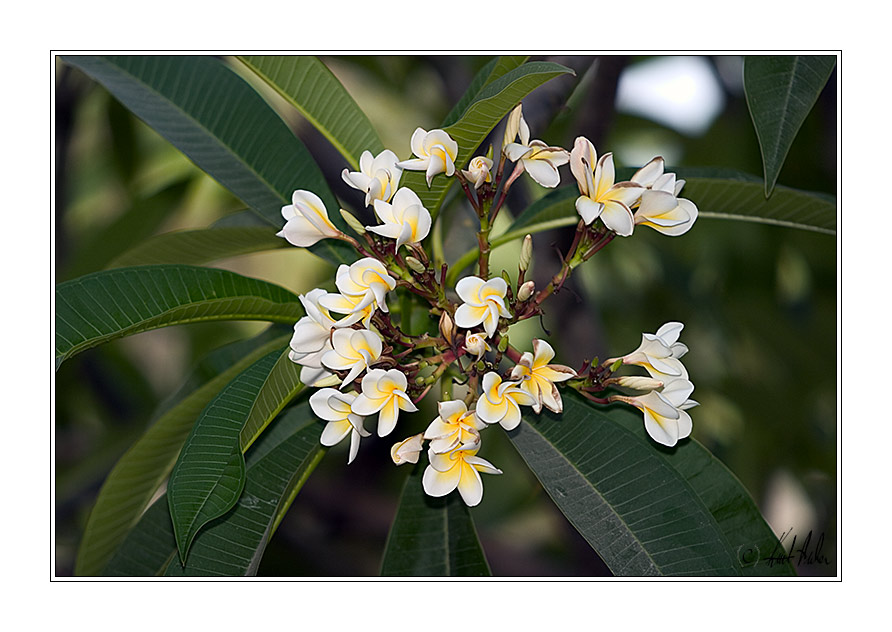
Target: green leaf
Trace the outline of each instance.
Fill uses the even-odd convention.
[[[459,120],[484,87],[507,72],[523,64],[529,56],[499,56],[492,59],[475,75],[466,91],[442,122],[443,127],[450,126]]]
[[[246,479],[243,495],[233,509],[201,530],[195,538],[185,568],[177,560],[177,549],[166,496],[162,497],[148,509],[118,549],[103,573],[110,576],[152,576],[156,575],[183,576],[235,576],[254,575],[267,544],[302,486],[325,453],[319,441],[323,425],[313,416],[306,402],[291,409],[276,419],[245,455]]]
[[[205,229],[172,232],[154,236],[144,241],[121,255],[111,262],[110,268],[152,264],[187,264],[196,265],[234,256],[288,247],[289,245],[285,240],[275,235],[275,230],[270,227],[213,227]]]
[[[111,556],[146,509],[155,493],[172,470],[184,442],[198,415],[228,382],[263,356],[287,344],[290,334],[275,338],[248,352],[241,358],[229,360],[227,368],[184,397],[158,417],[141,438],[123,455],[105,480],[90,514],[77,555],[75,574],[79,576],[99,576]],[[227,351],[230,345],[210,355],[215,356]],[[241,341],[237,344],[240,348],[251,341]],[[170,521],[165,508],[165,514],[168,530]]]
[[[779,186],[769,200],[764,197],[762,183],[757,179],[744,173],[725,169],[700,169],[689,168],[678,170],[677,175],[687,181],[681,195],[698,205],[700,218],[746,221],[831,234],[836,232],[836,199],[823,193],[810,192]],[[490,244],[494,248],[531,234],[562,227],[574,226],[580,221],[574,205],[579,193],[576,185],[566,185],[550,192],[527,207],[503,233],[492,238]],[[466,252],[451,265],[447,277],[447,283],[452,286],[460,274],[477,260],[479,251],[475,248]],[[630,179],[635,170],[626,168],[617,170],[617,181]]]
[[[338,205],[320,170],[303,144],[251,86],[220,60],[204,56],[141,56],[64,56],[63,61],[79,68],[101,84],[135,114],[275,227],[282,227],[281,206],[290,203],[293,191],[300,188],[312,191],[322,199],[334,223],[339,224]],[[352,249],[342,242],[325,238],[310,249],[335,264],[351,261],[355,258]]]
[[[233,379],[208,405],[197,419],[172,471],[168,485],[168,501],[181,561],[185,561],[191,542],[203,525],[227,512],[236,502],[241,494],[245,480],[245,464],[239,440],[240,432],[249,418],[274,366],[283,354],[281,350],[276,350],[263,357]]]
[[[223,517],[207,525],[196,538],[191,548],[187,564],[183,566],[174,561],[166,569],[166,576],[256,575],[262,556],[269,541],[299,491],[326,452],[320,441],[322,426],[305,402],[290,411],[263,435],[246,455],[247,470],[245,488],[234,509]]]
[[[290,348],[286,347],[267,376],[256,398],[239,434],[239,448],[243,453],[261,434],[268,425],[288,403],[292,401],[303,388],[299,378],[301,366],[292,361],[289,356]]]
[[[529,62],[509,71],[483,88],[469,106],[460,120],[444,129],[457,143],[459,150],[455,162],[456,170],[465,167],[487,135],[523,98],[544,83],[556,77],[573,71],[561,65],[549,62]],[[433,179],[431,187],[427,187],[424,172],[404,172],[401,181],[401,186],[412,188],[435,219],[450,187],[455,179],[439,175]]]
[[[681,195],[697,204],[701,218],[739,220],[805,230],[834,235],[837,227],[837,207],[835,197],[826,194],[799,190],[778,185],[771,197],[766,200],[761,182],[740,179],[737,173],[724,174],[715,170],[708,170],[715,175],[709,177],[687,176],[687,173],[702,173],[707,170],[685,170],[678,175],[687,179]]]
[[[73,260],[67,271],[66,278],[73,278],[101,270],[129,248],[152,235],[170,214],[177,210],[191,181],[182,180],[148,197],[134,200],[131,206],[123,215],[101,230],[90,234],[74,254]]]
[[[764,194],[766,198],[771,194],[789,150],[804,120],[813,107],[830,76],[836,63],[835,56],[787,56],[761,55],[757,56],[746,56],[744,62],[744,89],[747,103],[759,142],[764,168]]]
[[[359,170],[359,158],[363,151],[368,150],[375,156],[385,148],[372,124],[341,83],[316,56],[239,56],[240,60],[256,73],[301,113],[347,160],[353,170]]]
[[[179,265],[161,265],[123,268],[95,273],[57,285],[55,294],[56,314],[56,369],[66,359],[84,350],[117,338],[171,325],[221,320],[265,320],[292,325],[304,312],[296,295],[277,285],[249,278],[225,270]]]
[[[441,498],[433,498],[424,493],[422,483],[424,464],[423,459],[408,477],[402,493],[398,510],[389,534],[382,563],[381,574],[385,576],[490,576],[490,570],[481,548],[469,510],[456,492]]]
[[[522,425],[508,436],[561,511],[616,575],[667,575],[734,576],[754,572],[745,568],[748,562],[740,547],[767,546],[777,542],[742,485],[700,445],[688,439],[672,450],[655,444],[646,434],[640,414],[631,408],[619,406],[596,407],[573,392],[565,392],[563,415],[525,413]],[[759,568],[756,572],[788,574],[776,569]]]

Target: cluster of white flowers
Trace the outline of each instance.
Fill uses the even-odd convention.
[[[456,169],[459,147],[446,131],[417,129],[409,141],[414,158],[402,161],[389,149],[376,156],[365,150],[360,158],[358,172],[343,171],[342,180],[365,195],[365,206],[372,206],[380,224],[366,227],[342,209],[343,218],[365,239],[365,245],[339,230],[330,220],[323,202],[311,191],[294,191],[292,203],[281,210],[286,223],[280,235],[296,246],[307,247],[326,237],[351,242],[361,258],[337,269],[334,293],[317,288],[299,297],[307,314],[295,324],[289,358],[302,366],[300,379],[316,389],[309,399],[313,412],[326,423],[320,441],[329,447],[350,436],[349,464],[356,458],[361,440],[372,433],[364,428],[364,418],[377,415],[377,436],[384,437],[395,431],[401,411],[411,414],[436,382],[462,378],[464,397],[454,399],[449,385],[427,430],[396,443],[390,453],[395,464],[417,463],[427,441],[428,464],[422,478],[425,493],[442,497],[456,489],[469,507],[481,502],[483,489],[480,473],[503,473],[479,455],[482,431],[495,424],[512,431],[521,423],[522,406],[562,413],[563,405],[558,384],[566,382],[594,402],[624,402],[643,410],[646,430],[655,441],[670,446],[691,433],[691,420],[685,410],[696,404],[688,398],[693,388],[679,359],[688,349],[677,341],[682,324],[669,322],[653,334],[644,334],[640,348],[582,373],[552,361],[556,352],[546,340],[532,340],[532,351],[521,352],[508,345],[507,326],[540,313],[541,302],[560,287],[572,267],[589,257],[615,235],[628,236],[639,223],[673,236],[686,232],[697,218],[695,204],[677,197],[684,182],[665,172],[661,157],[637,171],[631,181],[616,183],[611,153],[598,158],[590,141],[578,137],[571,152],[533,139],[519,104],[508,117],[497,174],[490,156],[478,156],[469,161],[467,170]],[[536,292],[534,283],[523,279],[531,254],[531,237],[524,239],[516,291],[502,276],[488,277],[488,256],[481,249],[480,276],[465,276],[453,287],[459,301],[447,299],[444,266],[437,277],[421,244],[431,230],[432,215],[412,189],[400,186],[403,170],[424,171],[428,187],[438,173],[459,178],[483,225],[490,226],[510,184],[526,171],[541,186],[554,187],[560,183],[559,167],[569,164],[581,194],[574,205],[581,218],[573,251],[567,255],[562,273],[544,290]],[[392,321],[386,297],[400,285],[429,301],[433,315],[440,315],[439,335],[411,336]],[[611,376],[621,364],[644,366],[651,378]],[[649,391],[636,397],[616,393],[604,399],[593,396],[611,385]],[[515,162],[514,172],[502,180],[504,161]],[[488,214],[498,185],[503,195]],[[513,365],[500,372],[503,357]]]

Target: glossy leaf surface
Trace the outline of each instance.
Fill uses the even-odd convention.
[[[100,83],[129,109],[272,225],[279,228],[284,224],[280,207],[290,203],[293,191],[300,188],[312,191],[322,199],[333,221],[338,225],[337,202],[317,165],[303,144],[251,86],[219,59],[206,56],[65,56],[64,61],[79,68]],[[351,260],[354,251],[343,243],[326,238],[313,246],[313,252],[335,264]]]
[[[179,563],[166,495],[162,496],[142,517],[115,554],[103,572],[110,576],[153,576],[157,575],[182,576],[242,576],[255,574],[266,545],[297,493],[325,452],[319,441],[323,425],[312,415],[308,405],[303,403],[281,415],[245,454],[246,480],[242,498],[227,514],[207,525],[195,538],[185,567]]]
[[[56,368],[66,359],[84,350],[114,339],[166,326],[220,320],[262,320],[292,324],[303,314],[303,309],[296,295],[279,286],[222,270],[181,265],[160,265],[122,268],[92,274],[56,285]]]
[[[256,73],[302,114],[346,159],[353,170],[359,170],[359,158],[363,151],[367,150],[376,155],[385,148],[370,121],[340,82],[316,56],[240,56],[240,60]]]
[[[806,117],[813,107],[830,76],[836,63],[835,56],[793,55],[758,55],[745,57],[743,75],[746,100],[759,142],[764,168],[764,193],[766,197],[771,194],[790,148]]]
[[[281,350],[276,350],[263,357],[237,376],[215,397],[201,413],[186,440],[171,474],[168,486],[168,501],[181,561],[185,561],[191,542],[203,525],[227,512],[239,498],[245,482],[245,464],[238,437],[271,371],[282,354]]]
[[[99,575],[113,553],[148,506],[153,496],[172,470],[186,437],[199,414],[227,383],[242,371],[262,357],[286,344],[290,336],[285,335],[262,343],[239,359],[230,359],[225,369],[163,412],[144,434],[121,458],[106,478],[91,512],[78,551],[75,574],[81,576]]]
[[[491,574],[478,539],[469,511],[456,491],[438,499],[429,496],[423,491],[422,478],[426,458],[422,458],[408,477],[401,496],[398,510],[389,534],[382,564],[381,574],[387,576],[487,576]]]
[[[684,440],[675,448],[665,448],[653,442],[644,431],[642,416],[633,409],[616,404],[607,408],[593,405],[577,395],[565,392],[563,415],[525,413],[522,425],[508,436],[561,511],[616,575],[644,576],[649,575],[730,576],[745,574],[790,574],[790,567],[747,567],[748,560],[740,551],[751,546],[767,547],[776,540],[744,488],[713,456],[693,440]]]

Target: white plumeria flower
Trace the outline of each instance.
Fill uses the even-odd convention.
[[[391,449],[391,457],[395,464],[399,466],[408,463],[414,464],[418,462],[423,445],[423,434],[419,433],[395,444]]]
[[[698,405],[695,401],[687,398],[695,388],[690,381],[680,379],[665,387],[662,392],[652,391],[644,395],[635,397],[611,396],[611,400],[626,402],[638,408],[644,413],[645,430],[658,443],[671,447],[676,445],[677,441],[689,436],[692,430],[692,420],[686,409]]]
[[[461,400],[450,400],[438,403],[439,416],[433,420],[423,434],[424,439],[430,440],[430,450],[437,454],[444,454],[462,445],[479,441],[479,432],[485,428],[486,424],[479,420],[473,410],[469,411],[465,403]]]
[[[331,329],[336,327],[336,322],[325,308],[319,304],[319,299],[326,294],[325,290],[316,288],[304,295],[298,296],[307,314],[296,322],[294,326],[294,333],[290,342],[290,359],[296,363],[313,368],[321,368],[321,357],[331,347],[330,343]]]
[[[510,318],[511,314],[506,307],[505,300],[508,287],[504,279],[497,277],[487,281],[475,276],[461,278],[456,285],[456,290],[460,298],[464,301],[455,312],[455,322],[457,326],[467,329],[474,327],[482,323],[489,338],[494,334],[498,326],[499,317]]]
[[[477,156],[470,161],[468,170],[462,170],[463,175],[474,184],[474,189],[479,189],[483,184],[491,181],[491,170],[494,162],[491,159],[484,156]]]
[[[336,286],[340,293],[329,293],[319,299],[319,304],[333,312],[347,314],[347,318],[339,321],[338,326],[346,326],[362,320],[367,327],[375,308],[387,313],[386,293],[396,287],[396,280],[389,275],[383,264],[375,258],[367,257],[355,262],[349,266],[342,264],[336,274]]]
[[[478,418],[488,424],[498,423],[506,430],[512,430],[520,424],[521,418],[520,405],[531,406],[535,405],[537,400],[527,392],[521,389],[518,382],[508,381],[503,382],[500,376],[494,372],[489,372],[483,376],[481,393],[476,403],[476,413]]]
[[[346,168],[342,172],[342,179],[350,186],[365,193],[365,205],[369,206],[376,200],[390,201],[398,186],[402,171],[397,165],[398,157],[390,150],[385,149],[374,159],[370,151],[363,151],[360,157],[360,172],[349,172]]]
[[[480,333],[469,333],[465,338],[464,347],[470,353],[476,355],[478,361],[480,360],[486,352],[492,350],[491,346],[486,341],[486,337]]]
[[[332,349],[328,351],[322,356],[321,361],[324,366],[334,371],[348,371],[347,375],[342,382],[340,388],[342,389],[352,382],[359,374],[380,358],[383,347],[383,342],[380,335],[368,329],[357,330],[353,329],[337,329],[331,336]]]
[[[687,199],[679,198],[669,192],[657,190],[649,190],[642,193],[640,205],[634,215],[634,223],[648,226],[668,236],[678,236],[687,232],[696,220],[698,216],[698,210],[695,204]]]
[[[576,209],[586,225],[590,225],[599,216],[607,228],[622,236],[630,236],[635,228],[631,207],[638,202],[644,189],[640,184],[633,182],[625,182],[615,183],[615,169],[611,152],[598,159],[592,142],[583,137],[577,137],[570,155],[570,168],[577,182],[581,195],[576,201]]]
[[[445,454],[439,454],[430,449],[428,453],[430,463],[425,470],[422,481],[424,490],[429,496],[442,497],[457,489],[466,506],[476,506],[482,500],[483,487],[479,472],[490,474],[503,474],[500,470],[487,461],[475,455],[481,443],[478,441],[463,445]]]
[[[286,222],[284,228],[276,235],[284,238],[291,244],[301,247],[308,247],[313,245],[323,238],[338,237],[342,234],[328,218],[327,211],[321,199],[311,191],[297,190],[293,193],[291,205],[283,206],[281,210],[282,215]]]
[[[399,162],[396,166],[408,170],[425,171],[428,188],[434,176],[442,172],[451,177],[454,173],[458,150],[458,144],[442,129],[434,129],[429,132],[419,127],[414,132],[410,141],[410,146],[416,158]]]
[[[638,365],[646,369],[652,378],[659,380],[668,386],[673,380],[688,378],[688,374],[680,359],[688,350],[687,346],[677,341],[684,324],[677,322],[669,322],[660,327],[655,334],[643,333],[641,343],[635,351],[621,358],[624,364]]]
[[[362,417],[352,412],[351,405],[356,397],[356,393],[345,393],[332,388],[322,388],[311,395],[309,399],[311,408],[317,416],[328,422],[323,431],[320,439],[321,445],[332,446],[337,444],[349,434],[351,438],[348,464],[353,461],[358,451],[361,437],[371,436],[369,432],[364,429]]]
[[[657,191],[664,191],[677,196],[685,184],[685,180],[680,179],[676,180],[676,175],[673,173],[664,173],[664,158],[657,156],[644,166],[635,172],[630,181],[638,184],[645,188]]]
[[[562,148],[549,146],[540,140],[530,140],[530,130],[522,115],[521,105],[518,105],[509,117],[506,127],[505,141],[511,136],[511,140],[503,145],[503,151],[507,158],[515,163],[520,161],[525,171],[540,185],[547,188],[556,187],[560,181],[559,167],[566,164],[569,160],[569,152]],[[520,143],[513,142],[515,136],[519,136]]]
[[[544,340],[534,339],[532,343],[533,353],[525,352],[518,363],[513,369],[510,376],[512,380],[520,380],[520,388],[531,395],[536,402],[531,406],[536,413],[540,413],[543,406],[556,413],[562,413],[562,400],[556,383],[565,381],[577,375],[573,369],[565,365],[549,364],[555,354],[553,348]]]
[[[415,192],[408,188],[400,188],[394,196],[392,204],[381,200],[374,200],[375,213],[384,224],[376,226],[365,226],[370,231],[396,240],[396,251],[405,243],[415,244],[424,239],[429,233],[431,226],[431,216],[429,211],[425,208]]]
[[[379,413],[377,434],[382,437],[388,435],[395,427],[400,411],[415,412],[417,408],[406,393],[408,383],[405,375],[397,369],[370,369],[362,380],[362,391],[354,401],[352,406],[353,412],[365,416]]]

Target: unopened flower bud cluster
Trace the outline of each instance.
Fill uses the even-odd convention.
[[[469,507],[480,503],[484,491],[480,473],[503,473],[480,455],[483,431],[496,424],[509,431],[520,425],[523,407],[562,413],[561,387],[570,387],[599,403],[624,402],[643,411],[646,430],[655,441],[670,446],[691,433],[691,420],[686,410],[697,403],[689,399],[693,387],[679,359],[688,349],[677,340],[683,325],[669,322],[653,334],[643,334],[641,346],[632,353],[580,371],[552,362],[556,352],[546,340],[532,340],[532,350],[514,350],[507,337],[508,326],[541,313],[541,302],[560,288],[573,268],[605,246],[614,237],[631,235],[636,225],[645,225],[670,236],[685,233],[698,217],[694,203],[677,197],[684,183],[665,171],[662,158],[655,158],[626,182],[615,182],[613,158],[609,153],[599,158],[589,140],[577,137],[571,152],[533,139],[519,104],[509,115],[497,166],[489,156],[475,156],[464,170],[456,167],[460,148],[445,130],[415,130],[409,143],[414,157],[401,162],[393,151],[363,152],[356,173],[345,169],[341,179],[362,194],[380,223],[366,227],[344,209],[340,213],[361,241],[341,232],[330,220],[324,204],[315,193],[299,190],[281,211],[286,223],[279,235],[298,247],[308,247],[325,238],[345,240],[358,251],[357,261],[337,268],[334,293],[317,288],[299,297],[307,313],[295,325],[289,358],[301,366],[300,381],[316,389],[308,400],[314,413],[326,423],[320,441],[328,447],[350,437],[349,464],[356,458],[361,440],[373,432],[364,426],[369,420],[380,438],[391,434],[438,382],[442,386],[437,415],[425,430],[394,443],[390,454],[395,464],[417,463],[426,445],[428,464],[422,478],[425,493],[440,497],[457,490]],[[568,164],[581,194],[574,204],[580,218],[572,250],[564,258],[562,270],[543,290],[524,278],[532,259],[532,239],[528,234],[522,243],[516,288],[504,277],[488,274],[488,231],[512,183],[525,172],[542,187],[558,186],[561,167]],[[432,214],[413,190],[399,185],[404,170],[424,171],[428,187],[437,174],[458,178],[481,221],[479,272],[446,288],[446,265],[435,271],[422,244],[431,230]],[[404,326],[405,313],[394,323],[387,298],[395,291],[410,292],[429,304],[430,314],[439,318],[437,334],[409,335]],[[613,375],[620,365],[642,366],[651,377]],[[635,397],[622,392],[603,397],[601,391],[618,387],[645,392]],[[452,397],[452,383],[463,385],[462,397]],[[501,176],[508,161],[516,165],[506,178]]]

